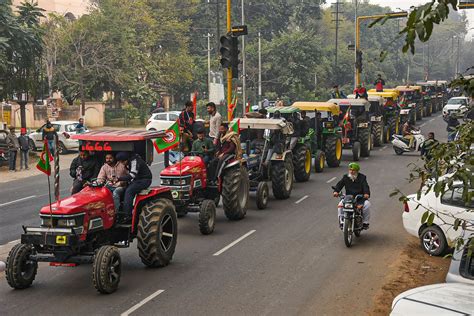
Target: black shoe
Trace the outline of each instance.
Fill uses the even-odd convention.
[[[363,223],[363,229],[365,230],[369,229],[369,223]]]
[[[341,222],[339,225],[340,230],[343,230],[343,225],[345,225]]]

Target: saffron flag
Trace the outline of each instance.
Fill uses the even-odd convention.
[[[37,169],[46,174],[49,176],[51,175],[51,167],[50,162],[53,161],[53,157],[50,152],[47,140],[44,140],[44,142],[43,149],[41,153],[40,158],[36,166]]]
[[[228,111],[228,117],[229,121],[233,119],[234,111],[236,107],[237,103],[237,97],[235,93],[233,97],[233,98],[230,105],[229,104]]]
[[[192,100],[193,106],[193,111],[195,118],[197,114],[197,96],[198,92],[196,90],[193,94]]]
[[[158,153],[162,153],[178,146],[180,141],[179,126],[178,120],[165,132],[166,136],[162,138],[159,138],[154,141],[154,146],[156,150]]]
[[[234,132],[238,134],[240,133],[240,119],[235,119],[237,120],[232,121],[230,124],[229,128]]]

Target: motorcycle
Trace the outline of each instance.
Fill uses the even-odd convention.
[[[425,137],[421,134],[421,131],[416,131],[415,130],[411,131],[411,135],[412,134],[414,138],[413,142],[413,146],[409,147],[409,140],[405,138],[401,135],[393,135],[392,145],[394,150],[397,155],[401,155],[405,152],[412,152],[421,150],[421,147],[424,141],[425,141]]]
[[[346,247],[351,247],[353,240],[353,235],[359,238],[363,229],[364,231],[363,222],[363,212],[364,199],[363,195],[356,195],[355,197],[352,195],[344,195],[339,192],[339,197],[342,202],[343,214],[343,226],[342,228],[343,232],[344,240]],[[336,191],[335,187],[332,187],[334,191]]]

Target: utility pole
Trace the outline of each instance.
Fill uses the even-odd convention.
[[[242,90],[243,110],[243,117],[245,114],[247,101],[246,94],[246,68],[245,47],[245,35],[243,35],[242,38]],[[241,9],[242,15],[241,19],[242,25],[245,25],[245,12],[244,8],[245,4],[245,0],[241,0]]]
[[[261,51],[261,34],[259,31],[258,36],[258,100],[259,108],[262,108],[262,70]]]
[[[208,31],[206,38],[207,36],[207,53],[208,61],[207,59],[208,65],[208,99],[210,98],[210,94],[211,76],[211,42],[210,40],[212,36]]]
[[[219,47],[220,33],[220,0],[216,0],[216,18],[217,26],[216,24],[217,42],[217,46],[215,47]],[[220,50],[216,49],[216,52],[219,56],[219,51]]]
[[[460,37],[458,34],[457,39],[457,48],[456,65],[456,77],[458,73],[459,75],[460,69]]]
[[[335,9],[336,10],[331,13],[335,15],[333,22],[337,23],[336,24],[335,31],[335,49],[334,56],[335,54],[334,65],[334,79],[336,84],[338,84],[338,73],[337,69],[338,63],[338,42],[339,22],[341,21],[339,18],[339,14],[344,12],[339,12],[339,7],[342,3],[339,2],[339,0],[336,0],[336,2],[332,4],[335,8]]]
[[[354,89],[356,88],[358,83],[357,81],[358,77],[358,73],[356,65],[357,59],[357,51],[354,47]],[[357,0],[354,1],[355,6],[354,21],[354,25],[356,25],[357,24],[358,8],[359,1]],[[356,42],[357,36],[357,27],[355,27],[354,34],[354,43]]]

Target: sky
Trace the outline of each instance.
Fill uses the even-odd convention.
[[[399,8],[405,10],[409,10],[410,7],[422,4],[430,1],[428,0],[369,0],[370,3],[379,5],[383,6],[387,6],[391,7],[395,12],[400,10],[396,8]],[[468,10],[461,10],[466,12],[469,23],[469,28],[474,28],[474,9],[470,9]],[[466,36],[466,40],[473,40],[472,36],[474,35],[474,30],[470,30]]]

